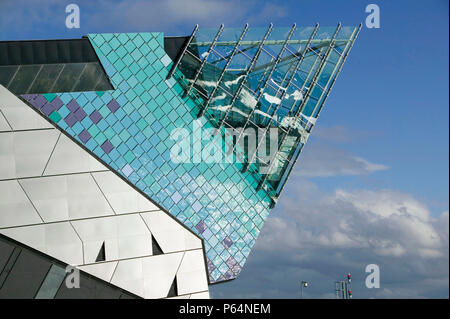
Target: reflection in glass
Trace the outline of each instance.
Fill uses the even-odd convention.
[[[250,127],[256,127],[258,138],[257,152],[250,152],[240,141],[245,136],[239,133],[235,139],[234,151],[245,163],[243,170],[250,170],[257,182],[257,187],[263,189],[273,198],[278,196],[313,127],[337,75],[359,31],[359,27],[315,27],[297,28],[294,24],[293,28],[254,28],[214,30],[215,29],[198,29],[177,66],[179,71],[174,73],[174,77],[185,89],[185,93],[196,105],[199,117],[205,116],[213,126],[222,130],[226,128],[242,128],[241,132]],[[261,161],[260,151],[271,143],[275,143],[277,150],[269,162]],[[278,139],[266,138],[271,127],[278,129]]]

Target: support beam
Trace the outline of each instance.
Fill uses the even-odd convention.
[[[319,110],[316,117],[318,117],[323,106],[328,97],[335,82],[338,74],[340,74],[342,67],[345,62],[348,55],[362,27],[362,24],[360,24],[357,29],[354,30],[351,36],[351,40],[346,46],[341,57],[342,61],[339,66],[336,72],[336,76],[330,78],[327,83],[325,87],[329,86],[329,87],[322,102],[321,102]],[[323,93],[322,94],[319,98],[319,102],[321,100]],[[316,110],[315,109],[312,113],[313,116]],[[330,83],[330,79],[332,78],[331,85]],[[339,64],[337,62],[336,66]]]
[[[318,30],[320,24],[316,24],[316,25],[310,36],[310,37],[303,51],[299,60],[298,60],[296,68],[297,70],[304,58],[309,49],[313,39]],[[269,80],[269,79],[273,73],[276,66],[276,63],[271,70],[271,71],[269,75],[266,79],[264,84],[259,93],[257,98],[257,102],[259,102],[264,90],[266,87]],[[243,171],[245,172],[248,167],[249,164],[254,160],[254,156],[256,156],[256,152],[252,157],[244,166]],[[250,113],[244,125],[244,129],[248,124],[252,115],[253,115],[256,105],[255,107]],[[264,138],[267,131],[267,129],[263,135],[263,136],[258,144],[257,149],[259,148],[262,141],[262,138]],[[239,135],[236,144],[238,143],[241,137],[241,135]],[[292,76],[296,76],[294,72]]]
[[[211,101],[214,97],[217,90],[227,69],[227,68],[231,62],[240,44],[248,29],[248,24],[246,24],[239,38],[234,47],[232,52],[228,57],[228,59],[217,81],[217,83],[210,95],[205,104],[199,112],[198,117],[198,118],[204,115],[205,110],[207,109]]]
[[[224,28],[225,27],[222,23],[210,46],[205,57],[203,58],[202,62],[195,75],[193,80],[192,81],[184,94],[183,98],[184,98],[189,95],[190,92],[194,86],[206,63],[209,56],[214,46],[222,32]]]
[[[322,104],[323,106],[333,86],[336,79],[339,74],[346,59],[349,53],[352,48],[355,41],[361,29],[362,25],[363,24],[360,24],[356,32],[353,38],[350,37],[350,45],[345,53],[345,50],[343,53],[342,63],[340,65],[335,77],[334,78],[330,86]],[[283,175],[287,176],[286,179],[277,193],[280,194],[283,189],[288,179],[293,168],[300,157],[300,155],[303,149],[303,144],[297,156],[287,172],[286,171]]]
[[[270,24],[268,29],[265,34],[263,40],[261,41],[257,51],[253,57],[248,68],[241,81],[238,88],[235,93],[233,97],[229,107],[221,121],[218,129],[220,129],[234,105],[234,104],[242,89],[246,79],[250,73],[252,71],[253,67],[258,59],[264,44],[271,31],[273,27],[273,24]]]
[[[270,40],[266,41],[265,45],[283,45],[284,41],[285,40]],[[327,45],[330,43],[331,39],[317,39],[312,41],[312,43],[317,44],[323,44]],[[300,44],[304,44],[308,43],[308,40],[289,40],[287,44],[289,45]],[[230,46],[234,45],[235,41],[221,41],[223,42],[218,42],[217,41],[216,46]],[[241,45],[246,46],[256,45],[260,44],[261,40],[256,40],[258,41],[243,41]],[[212,43],[209,41],[205,42],[197,42],[195,43],[199,46],[208,46]],[[346,42],[349,40],[347,39],[335,39],[335,42]]]
[[[184,56],[196,33],[198,29],[198,24],[197,24],[194,29],[182,52],[179,56],[177,60],[168,74],[166,79],[170,79],[171,78],[178,67],[179,64]]]
[[[302,99],[302,107],[299,108],[299,112],[294,118],[293,122],[297,121],[305,104],[306,99],[307,100],[313,89],[311,88],[315,83],[320,76],[323,70],[329,55],[334,45],[334,40],[341,28],[341,24],[339,23],[334,33],[329,46],[325,54],[311,83],[310,88],[306,94],[306,98]],[[278,155],[280,151],[283,147],[290,132],[293,126],[292,122],[287,132],[280,144],[277,151],[273,157],[272,161],[267,171],[268,172],[260,182],[258,185],[257,189],[261,189],[270,174],[271,171],[275,162],[274,160]],[[278,108],[281,103],[275,108],[275,114]],[[270,124],[272,120],[268,123]]]
[[[216,64],[222,61],[227,60],[231,57],[233,56],[230,54],[224,57],[221,57],[221,58],[211,63],[212,64]],[[254,48],[258,45],[256,44],[251,46],[244,48],[246,49],[240,50],[240,52],[245,53],[245,52]],[[246,25],[248,25],[247,23]]]

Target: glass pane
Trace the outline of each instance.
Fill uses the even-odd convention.
[[[13,80],[8,89],[15,94],[24,94],[28,92],[28,89],[38,74],[38,73],[42,65],[23,65],[19,67],[19,68]]]
[[[50,269],[35,298],[36,299],[53,299],[55,296],[64,279],[66,274],[65,269],[57,265],[53,264]]]
[[[33,84],[28,93],[50,93],[52,89],[59,74],[63,67],[63,64],[50,64],[48,65],[44,65],[38,76],[35,80]]]
[[[66,64],[54,87],[54,92],[71,92],[86,64],[84,63],[75,63],[73,64]]]
[[[354,28],[343,28],[336,34],[336,27],[319,27],[313,39],[314,27],[298,28],[294,31],[290,28],[274,28],[270,32],[265,28],[249,28],[238,44],[238,40],[242,33],[242,29],[225,29],[214,44],[213,40],[217,33],[218,29],[199,29],[180,65],[180,69],[189,84],[202,93],[205,99],[203,106],[204,114],[214,127],[224,126],[245,130],[253,125],[261,129],[279,128],[278,143],[266,138],[260,147],[267,149],[271,143],[277,149],[270,172],[262,172],[268,166],[263,162],[250,164],[249,170],[260,183],[266,183],[267,189],[277,188],[279,181],[284,180],[283,175],[288,169],[290,161],[308,135],[311,128],[314,124],[324,99],[341,61],[341,56],[354,33]],[[236,145],[246,159],[252,158],[248,145]],[[335,34],[335,49],[331,48],[332,39]],[[199,79],[192,85],[197,73]]]
[[[5,87],[7,87],[11,79],[15,73],[18,67],[19,66],[0,66],[0,84],[4,86]]]
[[[103,76],[103,73],[101,68],[98,63],[87,63],[82,74],[81,75],[77,84],[73,90],[76,91],[80,92],[85,91],[90,91],[94,89],[99,79],[99,78]]]

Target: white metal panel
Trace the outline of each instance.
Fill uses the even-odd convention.
[[[112,261],[114,262],[105,262],[87,265],[76,267],[92,275],[108,282],[110,281],[118,262],[116,261]]]
[[[1,85],[0,86],[0,109],[14,130],[25,130],[32,129],[51,128],[54,127],[34,110],[23,102],[11,92]]]
[[[142,259],[144,282],[144,298],[154,299],[155,298],[166,298],[170,288],[175,278],[176,273],[181,261],[183,258],[183,253],[175,253],[171,254],[160,255]]]
[[[56,129],[51,129],[47,130],[42,130],[14,132],[0,133],[0,179],[5,179],[26,177],[41,176],[43,171],[57,140],[59,133]]]
[[[165,253],[187,250],[192,249],[202,248],[202,244],[201,240],[188,230],[185,228],[172,218],[162,211],[156,211],[141,214],[153,235],[163,251]]]
[[[112,278],[111,283],[145,298],[163,298],[167,297],[170,287],[175,277],[175,275],[181,261],[183,253],[175,253],[173,254],[161,255],[120,261]]]
[[[115,285],[132,293],[142,297],[144,296],[144,284],[141,258],[137,259],[131,259],[119,261],[115,271],[112,278],[110,282]]]
[[[11,127],[9,125],[1,112],[0,113],[0,132],[11,131]]]
[[[16,171],[14,148],[14,142],[13,133],[0,133],[0,179],[6,179],[15,178],[16,174],[15,169]]]
[[[101,240],[85,242],[84,242],[82,238],[83,243],[84,255],[84,264],[88,264],[96,262],[96,259],[99,254],[100,250],[101,249],[103,244],[105,243],[105,254],[107,249],[108,253],[105,256],[106,260],[111,259],[111,251],[117,251],[117,245],[113,242],[107,241],[109,242],[105,242],[105,240]],[[114,257],[116,257],[115,254]]]
[[[199,249],[198,250],[186,251],[179,269],[177,273],[177,281],[178,293],[179,295],[197,292],[200,292],[208,290],[207,278],[203,254],[203,250]]]
[[[151,234],[139,214],[130,214],[128,215],[118,215],[109,217],[89,219],[74,221],[72,223],[83,242],[85,249],[85,263],[94,263],[98,254],[99,242],[105,242],[106,261],[112,260],[145,256],[152,255],[152,247]]]
[[[69,138],[62,133],[45,170],[44,175],[50,175],[65,174],[87,172],[106,170],[108,169],[87,152]]]
[[[22,186],[41,216],[45,222],[51,222],[110,215],[114,214],[111,208],[90,174],[80,174],[56,176],[25,179],[21,180]]]
[[[47,254],[66,263],[73,265],[83,264],[83,256],[82,245],[80,240],[68,221],[62,223],[55,223],[21,227],[5,229],[0,230],[0,233],[31,247]]]
[[[7,181],[0,181],[0,228],[25,225],[41,223],[42,221],[39,216],[29,200],[16,180],[11,180]]]
[[[92,174],[111,205],[116,213],[118,214],[149,211],[158,209],[158,207],[152,203],[142,195],[135,190],[112,172],[108,171],[109,172],[100,172]]]

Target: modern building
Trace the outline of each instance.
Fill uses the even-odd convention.
[[[58,298],[77,297],[209,298],[208,285],[234,279],[238,276],[271,210],[274,206],[302,150],[361,27],[335,27],[249,28],[247,24],[243,29],[203,29],[196,27],[190,36],[165,37],[163,33],[133,33],[91,34],[75,40],[17,41],[0,42],[0,235],[0,297]],[[77,267],[86,286],[70,290],[63,284],[70,274],[65,271],[68,264]],[[27,293],[21,288],[30,271],[40,272],[34,280],[35,287]]]

